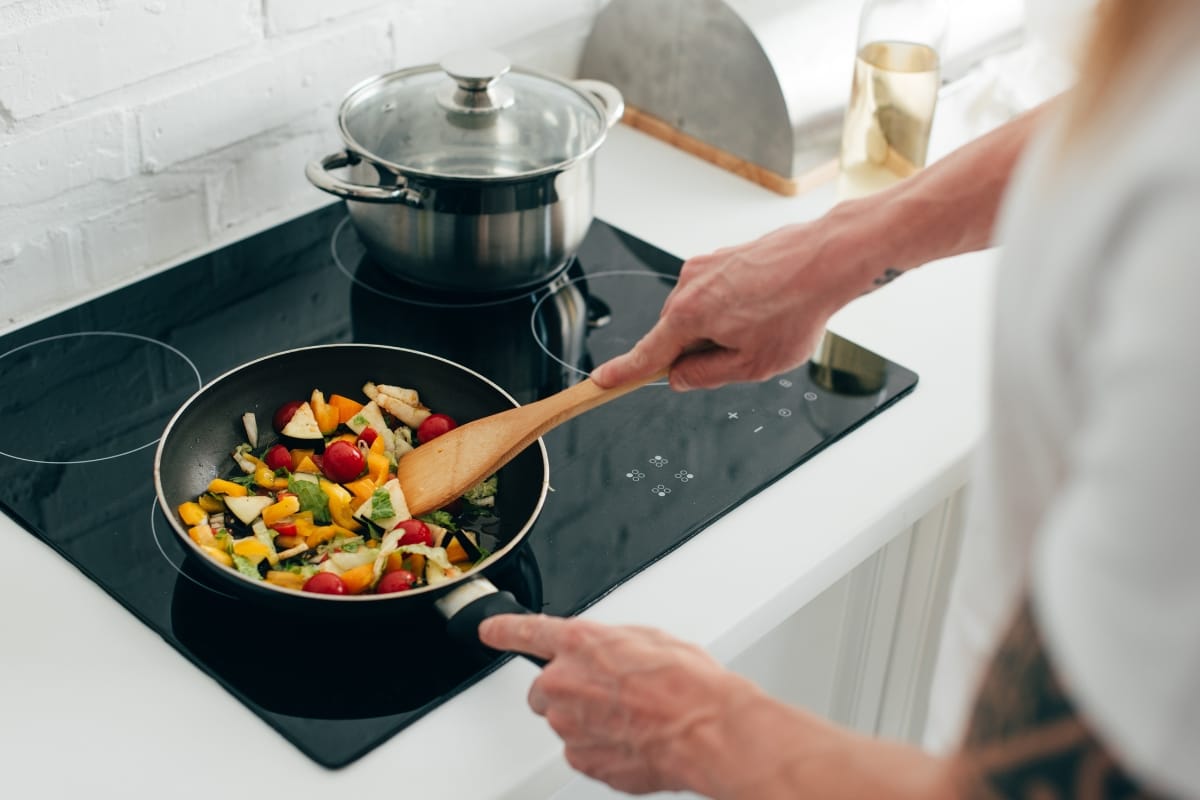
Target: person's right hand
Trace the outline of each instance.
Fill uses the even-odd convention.
[[[867,260],[861,236],[846,236],[854,220],[833,213],[814,222],[784,227],[746,244],[690,259],[683,265],[677,285],[666,300],[656,325],[628,352],[598,367],[591,376],[600,386],[609,387],[646,377],[671,364],[670,384],[674,389],[713,388],[735,382],[766,380],[803,363],[816,349],[828,318],[843,305],[871,288],[876,270]]]

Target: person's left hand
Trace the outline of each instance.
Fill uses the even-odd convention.
[[[478,629],[483,642],[493,648],[531,654],[550,661],[530,688],[529,703],[564,740],[566,759],[574,768],[617,789],[634,793],[688,789],[702,791],[711,788],[709,777],[722,766],[713,762],[726,753],[719,742],[729,729],[724,720],[758,695],[752,684],[725,670],[702,650],[653,629],[637,627],[610,627],[582,620],[533,615],[502,615],[485,620]]]

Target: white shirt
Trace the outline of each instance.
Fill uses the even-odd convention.
[[[1121,105],[1101,121],[1099,137],[1060,143],[1057,130],[1046,130],[1024,158],[1006,201],[1000,228],[1004,250],[997,295],[991,427],[981,450],[971,485],[971,506],[935,678],[926,741],[933,749],[952,750],[963,730],[977,683],[1022,594],[1028,591],[1051,661],[1080,713],[1126,769],[1149,784],[1188,798],[1200,794],[1200,30],[1175,32],[1192,50],[1185,58],[1166,42]]]

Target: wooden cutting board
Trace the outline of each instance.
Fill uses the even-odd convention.
[[[837,170],[837,159],[833,159],[798,177],[783,176],[725,151],[675,128],[665,121],[637,108],[627,105],[622,119],[623,123],[712,164],[784,196],[794,196],[820,186],[836,178]]]

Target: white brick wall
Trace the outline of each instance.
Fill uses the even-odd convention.
[[[77,0],[0,0],[0,332],[332,201],[303,178],[304,162],[337,149],[336,108],[347,88],[363,78],[390,69],[431,62],[456,49],[494,46],[522,64],[565,75],[572,74],[592,19],[604,0]]]

